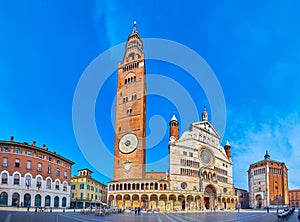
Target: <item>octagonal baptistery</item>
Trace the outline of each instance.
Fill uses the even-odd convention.
[[[70,207],[70,181],[73,162],[61,156],[55,152],[50,152],[44,144],[42,148],[36,147],[36,143],[34,140],[30,146],[27,142],[22,143],[16,142],[12,136],[9,141],[0,141],[0,161],[2,162],[0,166],[0,206],[22,206],[27,207],[28,205],[32,207]]]

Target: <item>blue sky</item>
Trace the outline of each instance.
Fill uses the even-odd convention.
[[[223,91],[226,102],[226,128],[222,144],[228,139],[232,146],[234,181],[235,186],[247,189],[247,171],[250,163],[261,160],[268,149],[272,159],[285,162],[289,170],[289,188],[300,188],[299,168],[300,124],[299,108],[300,82],[300,16],[297,9],[300,5],[299,1],[194,1],[181,3],[174,1],[151,1],[142,3],[138,1],[73,1],[1,1],[0,6],[0,73],[1,77],[0,86],[0,139],[7,141],[12,134],[19,142],[36,140],[38,145],[46,144],[50,149],[74,161],[73,174],[77,173],[78,169],[87,167],[92,169],[96,178],[100,181],[107,182],[109,178],[101,174],[101,167],[107,168],[107,164],[100,155],[98,165],[91,165],[89,158],[84,157],[74,135],[72,120],[72,103],[77,84],[86,68],[95,58],[106,50],[127,40],[127,36],[132,30],[133,21],[137,20],[137,30],[143,38],[158,38],[172,40],[191,48],[204,58],[216,75]],[[167,124],[174,112],[181,116],[178,105],[172,104],[172,100],[158,95],[148,95],[147,100],[147,134],[158,132],[156,144],[149,144],[147,162],[153,163],[167,156],[168,137]],[[117,76],[114,72],[107,80],[99,92],[95,109],[97,129],[107,147],[112,153],[114,140],[113,129],[114,120],[113,111]],[[147,74],[158,74],[174,79],[189,93],[200,113],[205,105],[211,112],[206,93],[189,75],[176,66],[157,61],[146,61]],[[148,170],[168,171],[166,161],[161,161],[161,165],[148,166]],[[182,122],[181,132],[188,129],[189,122]],[[99,148],[91,142],[89,147],[83,148],[92,150]]]

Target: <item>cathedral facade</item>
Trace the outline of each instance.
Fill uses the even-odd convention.
[[[114,180],[108,183],[108,205],[123,208],[131,208],[140,207],[144,209],[158,209],[162,211],[185,210],[235,209],[237,198],[234,194],[230,145],[227,140],[225,147],[220,146],[220,136],[208,119],[208,114],[204,108],[202,115],[202,121],[191,124],[190,130],[179,136],[178,127],[179,123],[174,115],[170,122],[170,141],[166,146],[169,150],[169,172],[146,172],[146,96],[145,65],[143,43],[134,23],[134,30],[128,37],[123,61],[118,64],[118,78],[116,112],[116,126],[114,150]]]

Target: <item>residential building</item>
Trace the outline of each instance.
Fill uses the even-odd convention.
[[[45,144],[41,148],[37,147],[34,140],[30,146],[27,142],[22,143],[16,142],[15,143],[13,135],[9,141],[0,141],[0,161],[2,161],[0,171],[0,205],[5,206],[26,206],[29,202],[32,207],[38,206],[49,207],[70,207],[70,181],[73,162],[54,152],[49,151]]]
[[[289,190],[289,205],[290,207],[294,207],[299,208],[300,206],[300,189],[292,189],[294,190]]]
[[[235,194],[238,198],[238,202],[237,203],[240,207],[241,209],[245,209],[249,208],[249,192],[246,190],[238,188],[235,188]]]
[[[78,170],[78,175],[71,178],[71,207],[74,208],[83,208],[92,206],[94,207],[102,205],[106,205],[107,192],[107,188],[105,184],[98,181],[92,177],[92,173],[94,173],[90,170],[85,168],[85,169]]]

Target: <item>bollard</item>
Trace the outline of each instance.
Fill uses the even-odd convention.
[[[65,208],[63,208],[63,212],[65,212]]]
[[[52,211],[52,207],[50,207],[50,214]]]
[[[75,211],[75,206],[74,208],[74,213]]]
[[[37,212],[37,207],[35,207],[35,212]]]

